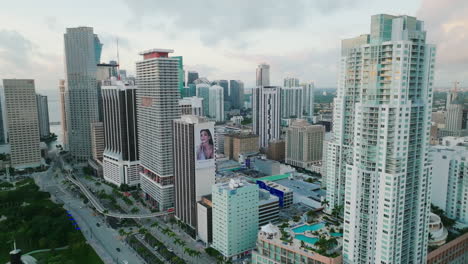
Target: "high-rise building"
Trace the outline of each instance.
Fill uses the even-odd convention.
[[[173,149],[172,130],[171,121],[180,118],[180,109],[178,105],[179,96],[179,77],[178,72],[179,59],[167,56],[174,50],[164,49],[153,49],[140,53],[144,59],[136,63],[137,93],[137,118],[139,153],[141,167],[140,171],[141,181],[141,187],[147,200],[162,211],[174,207],[174,200]]]
[[[41,94],[36,94],[38,116],[39,128],[39,133],[41,138],[44,137],[48,137],[50,134],[49,116],[47,96],[39,95]]]
[[[260,148],[266,148],[271,140],[280,139],[280,108],[281,110],[280,92],[281,88],[274,86],[260,86],[253,89],[252,103],[253,121],[253,132],[259,136],[260,144]]]
[[[203,98],[198,97],[194,96],[195,97],[186,97],[182,99],[179,100],[179,105],[181,109],[181,114],[184,115],[194,115],[203,116]]]
[[[6,121],[7,123],[6,116],[5,105],[4,90],[2,85],[0,85],[0,145],[3,144],[7,143],[7,128]]]
[[[196,84],[196,96],[203,99],[202,104],[203,116],[209,116],[210,108],[210,85],[205,83],[199,83],[201,84]]]
[[[283,87],[299,87],[299,79],[297,78],[292,77],[288,77],[284,79],[284,83]]]
[[[468,135],[468,109],[465,107],[463,95],[459,95],[457,91],[457,83],[455,83],[454,89],[447,94],[446,108],[445,115],[445,128],[442,129],[442,134],[449,136],[464,136]]]
[[[267,64],[264,63],[259,65],[258,66],[256,70],[256,85],[257,87],[262,86],[270,86],[270,66]]]
[[[183,115],[180,119],[174,120],[173,125],[174,158],[175,192],[175,217],[190,227],[192,236],[195,236],[197,227],[197,202],[201,200],[203,196],[211,193],[211,187],[215,182],[215,157],[214,134],[214,122],[209,122],[203,117],[192,115]]]
[[[91,131],[91,138],[92,152],[92,156],[95,161],[102,161],[103,159],[103,154],[105,146],[105,141],[104,126],[103,122],[93,122],[90,127]]]
[[[209,88],[209,115],[210,119],[217,121],[223,121],[225,120],[224,115],[224,95],[223,90],[224,88],[218,85],[214,85]]]
[[[230,96],[229,83],[227,80],[217,80],[213,82],[215,84],[222,87],[223,89],[223,95],[224,101],[228,101],[230,100]]]
[[[468,137],[460,138],[445,137],[443,140],[445,144],[431,147],[431,159],[433,169],[431,203],[445,211],[446,215],[450,218],[455,220],[465,225],[468,225],[468,202],[466,202],[468,194]]]
[[[194,71],[188,71],[187,76],[187,85],[192,84],[196,84],[193,82],[199,78],[199,76],[198,72]]]
[[[175,56],[171,58],[175,58],[178,59],[178,87],[181,99],[184,92],[185,80],[185,72],[183,68],[183,57],[181,56]]]
[[[139,162],[138,149],[138,143],[136,103],[136,87],[131,83],[127,84],[123,82],[113,79],[103,83],[102,89],[103,99],[103,117],[105,140],[105,147],[103,155],[103,176],[105,180],[118,186],[125,184],[131,186],[140,184],[140,177],[138,169]]]
[[[323,143],[325,132],[325,127],[320,125],[312,125],[303,119],[293,120],[293,122],[286,131],[286,163],[295,166],[308,169],[312,165],[322,161]]]
[[[61,123],[62,141],[63,147],[64,149],[68,149],[68,134],[67,127],[66,106],[66,91],[65,80],[59,80],[59,100],[61,112]]]
[[[303,87],[282,87],[281,90],[281,118],[285,119],[296,118],[302,118],[303,108]]]
[[[66,92],[66,103],[67,133],[68,147],[71,154],[79,160],[85,161],[92,156],[91,143],[90,124],[99,121],[99,106],[98,99],[99,95],[97,81],[97,64],[99,63],[102,49],[102,45],[91,27],[79,27],[77,28],[67,28],[66,32],[64,36],[65,50]]]
[[[39,127],[35,86],[34,80],[28,79],[4,79],[3,82],[5,98],[5,106],[7,119],[7,123],[9,130],[9,142],[11,146],[11,164],[13,168],[18,169],[41,166],[41,158],[39,132]]]
[[[244,84],[242,81],[238,80],[230,80],[230,93],[229,97],[232,107],[236,109],[240,109],[243,108],[244,104]]]
[[[232,179],[228,182],[216,184],[212,188],[213,218],[213,240],[212,247],[219,251],[225,258],[234,259],[242,256],[255,247],[256,238],[258,229],[259,211],[259,190],[257,185],[248,183],[245,179]]]
[[[428,158],[430,119],[432,104],[432,93],[435,52],[435,46],[427,44],[423,23],[414,17],[379,14],[371,17],[371,35],[362,35],[353,39],[343,40],[338,94],[334,102],[333,138],[329,144],[327,167],[327,210],[344,208],[344,228],[343,263],[424,263],[426,259],[428,240],[428,217],[430,201],[429,193],[430,165]]]
[[[311,82],[307,83],[300,84],[303,89],[302,95],[303,97],[303,116],[309,121],[311,121],[313,117],[314,113],[314,82]]]

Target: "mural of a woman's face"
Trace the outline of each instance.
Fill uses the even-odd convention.
[[[205,131],[201,131],[200,134],[200,139],[203,144],[208,144],[210,139],[210,138],[209,134]]]

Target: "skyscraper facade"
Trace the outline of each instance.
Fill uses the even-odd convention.
[[[178,101],[180,96],[178,87],[179,75],[178,67],[179,59],[167,56],[174,50],[162,49],[153,49],[140,53],[144,59],[136,63],[137,93],[137,119],[139,150],[139,154],[141,166],[140,172],[141,180],[141,187],[148,201],[160,210],[166,210],[174,206],[173,149],[172,130],[171,121],[180,117],[180,109],[178,105]]]
[[[428,156],[430,121],[435,50],[434,46],[426,44],[426,33],[423,27],[423,22],[409,16],[374,15],[372,19],[370,35],[362,35],[353,39],[343,40],[339,87],[334,110],[334,134],[327,153],[327,199],[330,204],[327,210],[344,208],[344,230],[343,263],[422,263],[426,261],[428,237],[429,186],[430,168]]]
[[[303,106],[303,87],[282,87],[281,90],[281,118],[287,119],[292,118],[302,118]]]
[[[6,121],[7,121],[5,117],[5,104],[4,91],[3,86],[0,85],[0,145],[3,144],[5,144],[7,141],[7,136]]]
[[[217,121],[223,121],[225,120],[224,115],[224,102],[225,104],[224,95],[224,88],[218,85],[214,85],[209,88],[209,117],[214,120]]]
[[[256,85],[257,87],[262,86],[269,86],[270,84],[270,66],[267,64],[263,64],[265,63],[258,65],[257,69],[256,70]]]
[[[252,103],[253,119],[253,132],[259,136],[260,148],[266,148],[271,140],[275,140],[280,138],[280,113],[281,105],[280,94],[281,88],[274,86],[260,86],[253,89]]]
[[[303,100],[303,117],[305,117],[308,121],[312,120],[312,118],[314,114],[314,82],[307,82],[309,83],[304,83],[299,86],[301,86],[303,90],[302,94]]]
[[[229,97],[231,104],[232,108],[239,109],[243,108],[244,104],[244,84],[242,81],[238,80],[230,80],[230,97]]]
[[[188,71],[187,76],[187,85],[192,84],[194,84],[194,81],[198,79],[199,77],[199,76],[198,72],[194,71]]]
[[[102,162],[103,158],[103,154],[105,146],[104,126],[103,122],[94,122],[92,123],[91,124],[91,139],[92,153],[92,157],[95,161],[99,161]]]
[[[39,127],[36,96],[34,80],[28,79],[3,79],[5,98],[7,122],[9,130],[9,142],[11,146],[11,164],[13,168],[18,169],[41,166],[41,158],[39,132]]]
[[[204,83],[199,83],[201,84],[196,84],[196,96],[200,98],[202,98],[202,107],[203,115],[205,116],[209,116],[210,114],[210,87],[212,87],[208,84]]]
[[[181,109],[181,115],[194,115],[203,116],[203,98],[198,97],[194,96],[195,97],[186,97],[182,99],[179,100],[179,105]]]
[[[50,134],[49,116],[48,101],[47,96],[39,95],[41,94],[36,94],[37,106],[38,112],[39,132],[41,138],[44,137],[48,137]]]
[[[223,97],[225,101],[229,101],[230,97],[229,82],[226,80],[217,80],[213,82],[215,84],[222,87],[223,89]]]
[[[284,82],[283,87],[299,87],[299,79],[294,77],[288,77],[284,79]]]
[[[64,149],[68,149],[68,133],[67,128],[66,107],[66,90],[65,80],[59,80],[59,101],[61,112],[61,120],[62,144]]]
[[[64,36],[65,51],[66,91],[66,103],[67,133],[68,147],[71,154],[79,160],[86,160],[92,156],[91,143],[90,124],[99,121],[99,114],[97,76],[97,64],[99,63],[102,49],[102,45],[91,27],[79,27],[77,28],[68,28]]]
[[[118,186],[125,184],[131,186],[140,184],[140,176],[138,170],[139,161],[138,150],[138,143],[136,103],[136,87],[132,83],[128,84],[121,81],[112,80],[104,83],[102,87],[104,120],[105,148],[103,155],[103,173],[104,179]]]
[[[192,230],[191,234],[195,236],[197,225],[197,202],[201,200],[204,195],[211,194],[211,187],[215,182],[214,135],[214,122],[209,122],[203,117],[192,115],[183,115],[180,119],[174,120],[173,125],[174,159],[175,191],[175,214],[178,219],[190,227]]]

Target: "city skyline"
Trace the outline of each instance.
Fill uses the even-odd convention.
[[[459,0],[441,3],[434,0],[423,0],[410,3],[370,2],[359,1],[354,5],[347,1],[307,5],[300,1],[294,1],[289,8],[295,8],[296,12],[283,12],[284,6],[277,3],[271,5],[272,16],[279,19],[266,18],[262,12],[255,14],[249,13],[246,5],[239,4],[234,6],[222,3],[212,3],[214,10],[232,10],[232,14],[212,15],[202,19],[194,25],[186,25],[183,20],[184,16],[188,18],[193,16],[188,10],[191,6],[178,3],[162,5],[160,12],[168,11],[174,18],[161,21],[149,18],[142,6],[155,11],[153,3],[123,1],[115,3],[103,2],[93,3],[94,9],[89,12],[88,17],[77,17],[75,8],[69,8],[66,3],[56,2],[41,13],[26,11],[19,15],[22,4],[10,3],[0,13],[4,20],[0,29],[0,70],[3,74],[0,78],[35,78],[38,92],[55,90],[59,79],[63,79],[63,33],[66,28],[84,25],[93,27],[104,43],[102,61],[116,60],[116,38],[119,38],[121,68],[127,69],[130,74],[135,75],[134,63],[138,60],[138,52],[152,46],[171,46],[184,58],[186,71],[197,70],[201,77],[212,79],[238,79],[244,81],[246,88],[254,87],[256,75],[251,71],[260,63],[265,62],[271,65],[272,85],[280,85],[284,77],[290,76],[297,77],[304,81],[315,81],[317,87],[336,87],[340,44],[340,40],[370,30],[365,18],[377,13],[406,14],[427,21],[428,41],[439,46],[437,60],[439,66],[436,72],[437,80],[435,87],[450,86],[453,80],[460,81],[462,87],[468,85],[463,76],[468,61],[463,54],[465,37],[461,33],[468,28],[468,23],[463,15],[468,9],[468,4]],[[228,28],[224,31],[216,25],[216,21],[222,21],[238,16],[237,28]],[[106,10],[110,8],[122,15],[120,20],[107,19]],[[279,33],[285,36],[273,43],[269,40]],[[301,8],[305,8],[313,14],[308,18]],[[179,13],[174,15],[173,9],[180,6]],[[360,6],[366,6],[366,11],[359,11]],[[239,22],[248,17],[245,25]],[[189,47],[185,44],[188,40],[193,44]],[[207,7],[195,7],[195,11]],[[292,39],[294,50],[290,47]],[[302,14],[305,18],[296,18]],[[31,2],[32,8],[37,3]],[[32,76],[25,76],[32,71]]]

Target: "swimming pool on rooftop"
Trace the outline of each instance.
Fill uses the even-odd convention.
[[[303,241],[309,244],[314,245],[319,239],[315,237],[310,237],[303,235],[296,235],[295,238],[296,239]]]
[[[321,229],[326,226],[325,225],[324,223],[316,223],[318,224],[308,225],[306,224],[292,229],[293,232],[296,233],[303,233],[307,231],[316,231]]]

